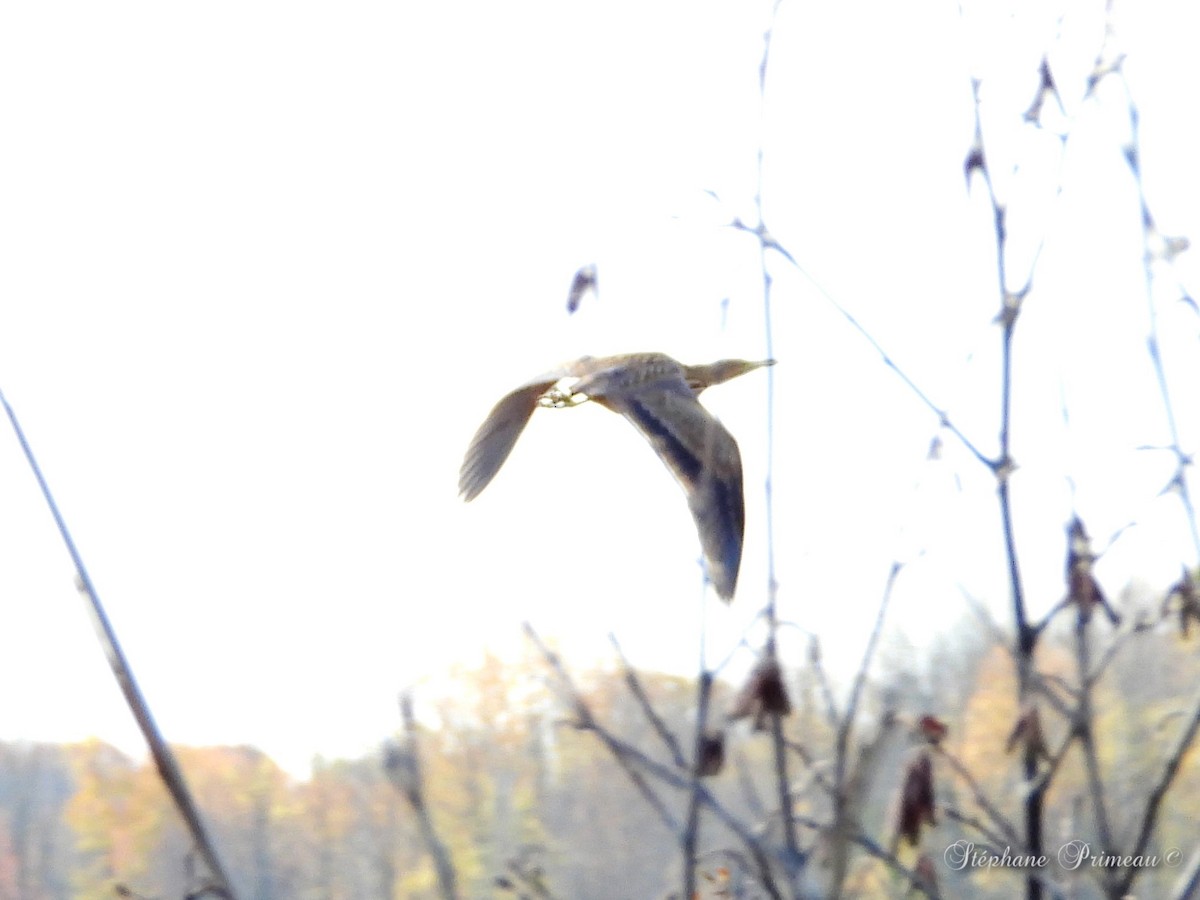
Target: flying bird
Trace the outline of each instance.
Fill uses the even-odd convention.
[[[536,408],[573,407],[590,400],[625,417],[640,431],[683,488],[699,535],[710,579],[723,601],[732,599],[740,565],[744,528],[743,476],[740,455],[735,439],[697,400],[705,389],[774,362],[731,359],[689,367],[662,353],[647,352],[597,358],[584,357],[539,376],[510,392],[497,403],[470,443],[460,470],[459,491],[466,502],[476,498],[490,482],[507,458]]]

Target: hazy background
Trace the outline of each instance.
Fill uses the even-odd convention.
[[[1010,209],[1012,288],[1023,283],[1038,235],[1048,236],[1017,335],[1014,500],[1022,561],[1035,614],[1061,598],[1064,524],[1075,506],[1099,544],[1135,519],[1096,569],[1113,594],[1133,575],[1165,587],[1192,554],[1175,499],[1155,497],[1171,475],[1169,456],[1134,448],[1167,441],[1145,344],[1148,325],[1135,185],[1122,158],[1127,106],[1115,84],[1078,103],[1104,33],[1102,4],[1024,4],[999,17],[988,6],[784,3],[777,21],[763,116],[756,83],[768,8],[760,3],[210,4],[189,9],[147,3],[6,5],[0,20],[0,386],[18,412],[162,728],[177,743],[255,743],[297,772],[313,754],[358,754],[396,727],[395,692],[409,684],[433,694],[449,668],[488,647],[512,654],[524,618],[585,661],[604,655],[613,629],[638,667],[694,671],[701,588],[696,535],[680,491],[633,430],[600,409],[540,413],[496,482],[470,507],[454,496],[461,451],[493,402],[523,379],[579,354],[659,349],[690,363],[766,352],[757,244],[722,223],[753,217],[756,149],[765,148],[764,207],[770,229],[831,296],[851,311],[986,454],[996,450],[999,330],[991,215],[979,184],[968,194],[962,164],[974,133],[971,76],[981,77],[989,163]],[[834,670],[857,658],[892,558],[912,560],[897,586],[892,631],[919,643],[962,614],[964,588],[1008,620],[992,478],[947,434],[941,460],[926,459],[938,423],[807,280],[772,257],[775,367],[713,390],[704,400],[740,439],[746,472],[747,538],[738,596],[729,611],[708,604],[710,658],[726,653],[765,598],[766,387],[775,378],[775,541],[781,615],[822,636]],[[94,734],[128,749],[141,746],[76,595],[68,559],[8,429],[0,448],[0,739],[71,740]],[[1194,5],[1121,3],[1113,20],[1139,111],[1147,198],[1164,233],[1200,236]],[[1200,318],[1166,294],[1160,319],[1185,449],[1200,442]],[[1046,49],[1068,106],[1043,118],[1071,140],[1021,124]],[[575,268],[597,262],[601,293],[568,318],[563,303]],[[1194,252],[1176,270],[1196,285]]]

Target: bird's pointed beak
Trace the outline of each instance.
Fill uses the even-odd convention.
[[[742,361],[742,366],[736,375],[740,375],[761,368],[769,367],[776,364],[775,358],[755,361]]]

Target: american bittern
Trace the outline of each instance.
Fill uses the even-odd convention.
[[[560,408],[592,400],[629,420],[645,437],[682,486],[697,527],[710,578],[719,596],[727,602],[733,595],[741,559],[744,527],[743,477],[739,450],[735,439],[697,400],[703,390],[775,361],[722,360],[708,365],[686,366],[663,354],[649,352],[597,358],[585,357],[530,380],[500,400],[474,436],[460,469],[459,492],[467,502],[475,498],[491,481],[508,456],[537,406]]]

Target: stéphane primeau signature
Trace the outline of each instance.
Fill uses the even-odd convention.
[[[1058,865],[1069,872],[1086,866],[1100,868],[1153,868],[1162,865],[1174,867],[1182,861],[1182,851],[1173,847],[1160,854],[1119,855],[1094,852],[1088,841],[1072,840],[1061,846],[1055,856]],[[947,847],[944,854],[945,863],[953,870],[996,868],[1021,869],[1041,869],[1049,865],[1049,857],[1044,854],[1014,853],[1007,846],[1001,851],[979,846],[970,841],[959,840]]]

